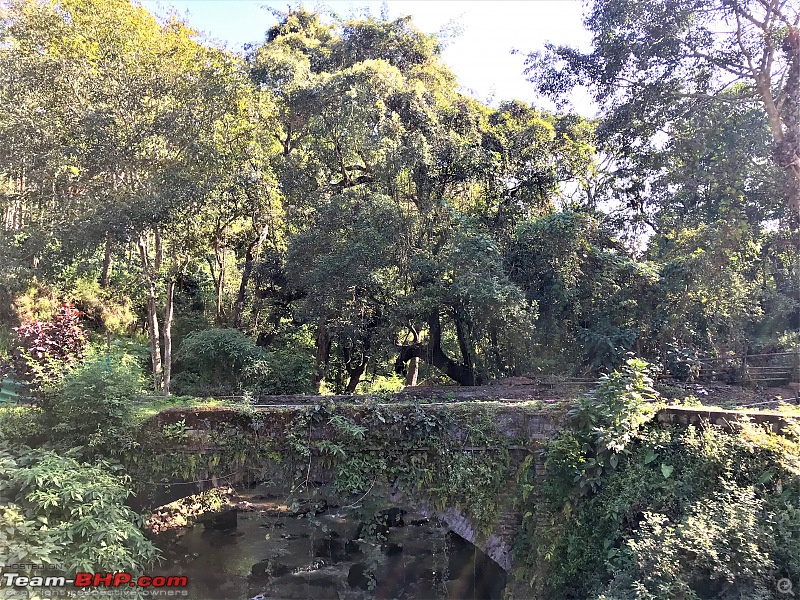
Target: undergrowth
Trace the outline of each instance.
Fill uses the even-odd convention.
[[[755,599],[782,598],[776,586],[779,579],[800,580],[800,447],[797,427],[780,436],[748,423],[732,434],[715,427],[663,427],[646,417],[653,409],[642,400],[654,396],[645,362],[633,360],[621,371],[602,381],[596,392],[578,402],[571,414],[573,425],[546,446],[547,476],[542,486],[531,486],[529,473],[520,477],[520,496],[524,518],[516,546],[516,575],[530,586],[531,597],[599,600],[741,598]]]

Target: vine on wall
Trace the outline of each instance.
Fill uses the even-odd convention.
[[[341,497],[356,502],[361,498],[386,499],[392,493],[419,501],[436,510],[452,507],[461,508],[482,535],[489,536],[500,511],[501,492],[514,477],[508,447],[512,441],[497,432],[490,408],[477,409],[454,417],[452,411],[418,404],[383,406],[374,403],[357,408],[324,402],[299,410],[271,413],[259,413],[245,407],[232,411],[229,418],[203,431],[210,423],[198,423],[196,431],[187,431],[186,420],[154,428],[152,423],[140,432],[140,450],[130,457],[128,468],[141,483],[209,480],[212,474],[223,484],[231,481],[221,479],[226,475],[247,473],[251,481],[275,480],[283,484],[295,497],[321,494],[314,482],[323,472]]]

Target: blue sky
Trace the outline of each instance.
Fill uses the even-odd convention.
[[[495,100],[518,99],[545,107],[552,107],[548,102],[536,98],[532,86],[524,78],[524,53],[541,48],[546,41],[588,48],[591,38],[582,23],[582,3],[576,0],[387,0],[390,18],[412,15],[418,28],[429,33],[435,33],[452,23],[459,25],[461,33],[450,41],[442,57],[456,74],[463,89],[480,100]],[[194,28],[225,44],[233,50],[240,50],[244,43],[263,41],[265,31],[276,21],[267,8],[273,8],[284,11],[296,2],[252,0],[142,0],[142,4],[154,13],[165,14],[172,6]],[[353,1],[335,0],[326,2],[300,2],[308,8],[330,8],[342,16],[357,15],[367,9],[376,17],[381,14],[382,1]],[[572,97],[574,108],[587,117],[595,112],[586,95],[579,92]],[[511,55],[511,49],[521,50],[523,55]]]

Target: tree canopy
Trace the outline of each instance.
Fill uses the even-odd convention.
[[[243,392],[251,379],[270,391],[287,378],[277,361],[296,366],[306,381],[291,388],[346,392],[438,381],[473,385],[516,374],[590,374],[614,368],[632,351],[662,362],[679,347],[712,356],[752,348],[788,348],[797,341],[796,249],[790,244],[798,198],[792,155],[797,149],[797,9],[792,3],[599,0],[590,5],[585,22],[595,37],[590,52],[552,46],[529,57],[529,76],[539,91],[560,100],[576,85],[590,86],[603,111],[597,119],[543,110],[511,98],[490,106],[465,95],[441,57],[441,40],[417,30],[410,17],[337,19],[301,8],[282,13],[261,42],[240,55],[210,44],[176,17],[158,18],[125,0],[10,0],[4,4],[0,39],[0,191],[5,328],[52,319],[60,302],[72,302],[89,316],[94,343],[145,344],[153,387],[163,393]],[[190,350],[209,328],[225,338],[235,329],[259,347],[225,377],[200,373]]]

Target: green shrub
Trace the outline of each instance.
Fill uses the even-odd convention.
[[[170,388],[172,394],[180,396],[184,395],[195,396],[203,395],[204,388],[209,387],[204,384],[200,375],[190,371],[182,371],[173,375]]]
[[[578,432],[582,448],[587,450],[574,478],[578,483],[578,492],[584,493],[595,488],[598,479],[606,472],[615,469],[622,455],[629,453],[628,445],[636,438],[640,428],[654,413],[653,402],[659,398],[649,373],[654,369],[647,363],[639,359],[629,359],[621,369],[601,379],[595,390],[576,401],[575,407],[568,412],[573,426]]]
[[[633,537],[626,541],[627,560],[623,561],[608,589],[615,597],[633,600],[643,597],[664,598],[770,598],[768,591],[774,584],[775,563],[772,558],[775,548],[775,538],[768,512],[752,487],[741,487],[724,479],[710,497],[687,506],[685,513],[675,524],[664,514],[646,513]]]
[[[61,456],[51,451],[31,450],[15,453],[0,446],[0,564],[61,564],[70,575],[80,571],[132,571],[140,573],[151,565],[158,555],[155,547],[145,537],[141,530],[141,518],[124,503],[130,493],[127,479],[111,472],[108,465],[102,462],[96,465],[82,464],[69,456]]]
[[[131,363],[142,369],[149,368],[151,364],[150,349],[149,343],[143,338],[134,338],[111,335],[110,342],[105,339],[91,343],[86,354],[86,360],[92,359],[98,357],[110,357],[111,361],[122,363]]]
[[[573,429],[564,431],[546,446],[547,479],[541,486],[531,486],[532,473],[524,472],[520,479],[523,514],[522,533],[517,537],[516,553],[525,577],[534,588],[532,597],[575,599],[602,598],[606,600],[740,598],[773,598],[778,578],[800,579],[800,445],[793,434],[781,436],[748,424],[733,434],[713,426],[664,428],[653,421],[644,422],[649,385],[641,369],[629,364],[630,370],[610,376],[593,395],[579,401],[573,412]]]
[[[10,446],[18,446],[22,445],[33,446],[44,437],[41,419],[42,411],[37,408],[18,406],[0,406],[0,442],[4,442]]]
[[[88,454],[109,456],[121,453],[133,444],[132,421],[136,400],[141,392],[143,381],[142,373],[136,366],[128,362],[116,362],[107,357],[98,357],[84,363],[70,373],[59,392],[55,393],[46,406],[45,419],[51,423],[55,443],[61,447],[84,446]]]
[[[190,333],[182,342],[177,353],[177,357],[184,371],[198,375],[200,382],[208,386],[231,391],[237,390],[245,368],[262,355],[263,351],[258,347],[252,339],[238,330],[226,328],[227,329],[212,329]]]
[[[313,378],[316,371],[314,359],[307,354],[285,350],[266,352],[263,358],[255,361],[245,368],[243,375],[243,388],[255,395],[306,394],[314,393]]]
[[[361,394],[392,394],[402,391],[405,387],[405,381],[402,376],[395,374],[384,376],[380,375],[367,380],[361,381],[356,388],[356,393]]]
[[[67,295],[83,315],[92,329],[120,334],[125,334],[134,323],[136,318],[129,298],[115,294],[110,290],[102,288],[96,276],[84,276],[74,281]]]

